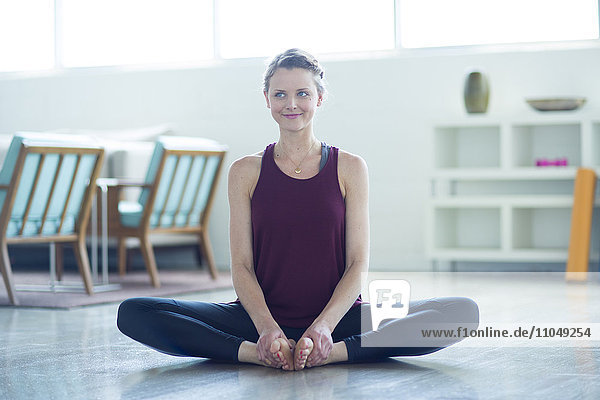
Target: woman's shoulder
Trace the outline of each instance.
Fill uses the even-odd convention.
[[[235,160],[230,167],[230,174],[251,174],[255,172],[259,172],[262,160],[263,151],[261,151],[256,153],[244,156]]]
[[[365,160],[360,156],[340,149],[338,152],[338,177],[340,181],[341,188],[344,199],[350,193],[355,193],[363,191],[368,187],[368,169]]]
[[[261,151],[256,153],[244,156],[234,161],[229,168],[229,183],[238,189],[251,194],[258,180],[260,173],[262,158],[264,151]]]
[[[353,174],[367,171],[367,165],[365,160],[360,156],[356,154],[351,153],[341,149],[338,149],[338,169],[341,171],[351,173]]]

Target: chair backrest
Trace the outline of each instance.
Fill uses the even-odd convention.
[[[149,228],[178,228],[195,227],[204,225],[209,212],[227,147],[209,139],[171,136],[161,136],[157,140],[147,173],[145,182],[148,186],[141,191],[139,202],[144,210],[142,224],[149,220]]]
[[[0,227],[7,238],[18,239],[32,239],[33,237],[71,235],[84,232],[87,225],[87,219],[95,186],[94,182],[99,174],[104,152],[101,147],[94,145],[92,141],[75,135],[29,134],[15,134],[8,151],[0,175],[0,203],[2,210],[0,217]]]

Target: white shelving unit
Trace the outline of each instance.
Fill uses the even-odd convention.
[[[566,262],[567,258],[574,178],[578,167],[594,168],[600,174],[600,119],[578,112],[565,114],[557,112],[536,114],[522,119],[490,119],[485,116],[470,116],[463,119],[436,124],[433,128],[432,191],[429,208],[427,249],[430,260],[434,262],[445,261],[522,262]],[[554,159],[567,158],[568,166],[536,167],[536,160],[541,158]],[[597,258],[598,240],[599,221],[594,221],[592,240],[593,258]]]

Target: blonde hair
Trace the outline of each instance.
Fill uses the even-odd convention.
[[[315,57],[303,50],[294,48],[285,51],[275,56],[270,62],[264,74],[263,81],[263,91],[268,92],[270,85],[270,80],[278,68],[283,68],[290,69],[299,68],[311,71],[313,74],[318,93],[324,96],[326,92],[324,80],[324,73],[323,69]]]

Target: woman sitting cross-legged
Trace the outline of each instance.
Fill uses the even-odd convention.
[[[230,244],[232,277],[238,300],[228,303],[212,303],[156,298],[135,298],[124,301],[119,308],[117,326],[126,335],[157,350],[171,355],[200,357],[257,364],[287,370],[298,370],[338,362],[374,361],[389,357],[427,354],[457,342],[460,338],[445,338],[431,344],[417,340],[423,327],[476,327],[479,319],[478,307],[471,299],[457,297],[438,298],[411,302],[406,318],[386,320],[379,327],[361,326],[361,321],[370,321],[370,305],[360,299],[361,273],[368,271],[369,255],[368,175],[366,162],[360,157],[319,141],[313,131],[313,118],[325,95],[322,68],[315,58],[302,50],[291,49],[275,57],[264,74],[264,93],[266,104],[279,128],[279,139],[260,152],[237,160],[230,166],[228,186],[230,213]],[[380,342],[386,346],[363,344]]]

